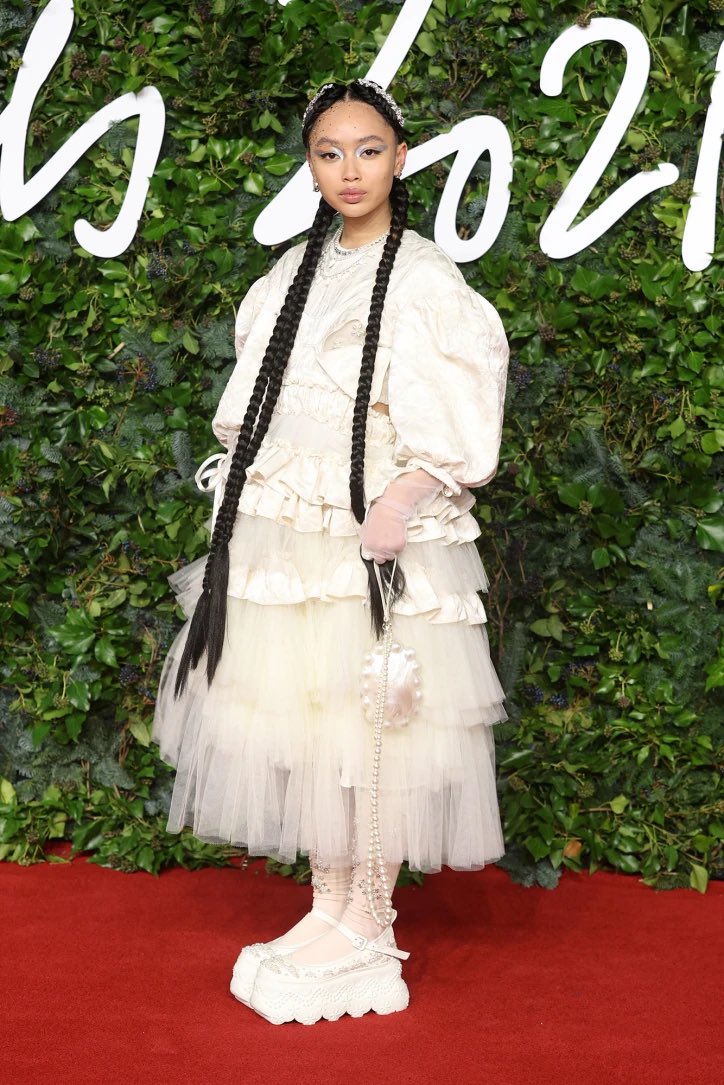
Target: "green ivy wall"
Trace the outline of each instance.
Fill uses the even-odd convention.
[[[720,403],[723,253],[720,206],[717,252],[705,272],[688,272],[681,260],[681,239],[722,29],[723,0],[657,3],[437,0],[393,84],[414,145],[477,113],[502,119],[515,149],[512,199],[504,228],[490,252],[461,270],[502,313],[512,352],[501,466],[497,478],[477,494],[481,552],[492,579],[488,610],[496,662],[507,689],[510,721],[496,728],[500,795],[511,877],[553,886],[563,867],[630,871],[656,887],[689,886],[704,892],[708,877],[722,877],[721,692],[724,674],[716,624],[724,525],[714,463],[724,441]],[[132,162],[137,121],[114,126],[37,208],[13,223],[0,219],[0,514],[3,652],[0,674],[0,859],[37,862],[48,840],[65,838],[103,863],[128,870],[227,862],[232,851],[163,832],[173,774],[156,758],[149,736],[159,664],[180,623],[165,577],[206,550],[208,503],[192,484],[196,464],[217,447],[208,424],[233,363],[233,310],[249,285],[276,257],[251,236],[254,219],[301,162],[300,118],[309,93],[325,80],[365,75],[399,10],[399,3],[295,0],[285,8],[263,0],[125,3],[78,1],[74,31],[34,108],[25,176],[42,164],[80,124],[114,97],[153,83],[167,103],[167,130],[137,235],[118,259],[97,259],[78,248],[71,227],[79,216],[102,227],[119,212]],[[544,98],[538,84],[542,56],[564,28],[602,14],[635,22],[649,41],[653,62],[644,102],[586,207],[593,207],[626,178],[662,160],[676,163],[681,179],[638,204],[594,245],[569,260],[549,260],[537,245],[539,230],[607,114],[624,70],[623,49],[611,43],[588,46],[572,61],[560,98]],[[0,3],[0,97],[9,101],[27,37],[43,4]],[[451,159],[411,177],[412,225],[429,237]],[[485,204],[489,163],[483,158],[473,172],[457,219],[461,235],[474,233]]]

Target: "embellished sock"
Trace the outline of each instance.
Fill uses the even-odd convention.
[[[340,918],[346,906],[352,872],[351,866],[337,867],[321,863],[316,855],[310,855],[312,895],[312,905],[336,919]],[[313,915],[310,911],[293,927],[278,939],[279,945],[292,945],[323,935],[332,928],[322,920]]]
[[[385,925],[379,925],[369,907],[367,880],[367,832],[360,829],[359,821],[356,826],[356,841],[351,877],[346,895],[346,904],[340,919],[344,924],[369,939],[375,939],[382,931]],[[294,964],[303,965],[323,964],[354,953],[354,948],[349,939],[338,931],[330,928],[323,936],[310,945],[294,952],[289,958]],[[391,898],[401,864],[384,863]],[[373,881],[376,909],[379,916],[383,916],[385,903],[378,877]]]

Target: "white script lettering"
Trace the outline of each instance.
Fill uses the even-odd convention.
[[[68,40],[73,24],[73,0],[51,0],[38,18],[30,36],[10,101],[0,115],[0,212],[6,220],[13,221],[38,204],[62,179],[81,157],[113,124],[138,116],[139,120],[136,149],[126,194],[115,222],[105,230],[95,228],[87,220],[79,219],[74,226],[75,237],[85,250],[98,257],[115,257],[124,251],[133,239],[160,151],[165,123],[165,110],[162,97],[155,87],[145,87],[138,93],[128,93],[107,105],[82,125],[44,165],[26,183],[25,178],[25,147],[29,120],[36,97]]]

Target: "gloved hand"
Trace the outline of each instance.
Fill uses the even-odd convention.
[[[361,554],[364,559],[372,559],[380,564],[392,559],[404,549],[407,539],[406,524],[417,508],[438,494],[443,488],[444,483],[420,468],[402,475],[390,482],[381,496],[371,502],[360,530],[361,544]]]

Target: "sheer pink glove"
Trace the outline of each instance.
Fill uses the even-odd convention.
[[[404,549],[407,540],[406,523],[421,504],[430,500],[442,490],[444,484],[421,468],[400,476],[389,483],[382,496],[372,501],[368,507],[365,519],[360,529],[361,545],[361,554],[364,559],[371,559],[380,564],[392,559]]]

